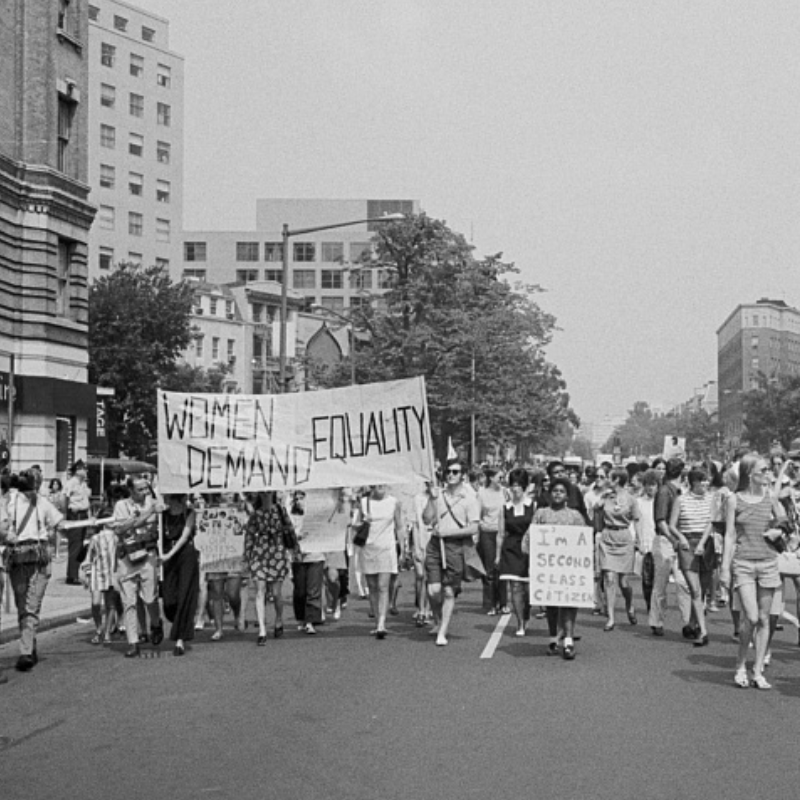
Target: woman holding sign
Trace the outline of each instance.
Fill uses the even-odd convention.
[[[536,510],[533,519],[533,525],[548,525],[585,526],[585,519],[579,511],[568,507],[567,503],[570,490],[570,481],[563,477],[557,477],[551,480],[550,491],[550,505]],[[576,607],[548,606],[546,610],[551,641],[549,645],[548,654],[557,655],[559,638],[563,637],[563,646],[562,655],[565,660],[575,659],[574,630],[577,611]],[[530,552],[530,534],[526,533],[521,548],[526,555]]]
[[[640,538],[639,523],[640,519],[639,508],[635,497],[627,491],[628,472],[621,468],[615,468],[610,472],[607,490],[595,510],[595,529],[600,533],[599,546],[599,562],[607,599],[608,622],[603,630],[612,631],[615,627],[615,605],[617,594],[617,582],[625,600],[627,616],[631,625],[637,625],[637,620],[633,603],[633,591],[628,582],[628,575],[634,572],[635,561],[634,536],[630,526],[635,525],[637,538]]]

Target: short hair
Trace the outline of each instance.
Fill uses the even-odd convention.
[[[597,468],[592,465],[588,465],[585,469],[584,472],[585,477],[589,480],[593,480],[596,479],[598,472]]]
[[[605,460],[601,462],[600,466],[605,470],[608,472],[612,470],[613,470],[614,467],[613,463],[607,460]]]
[[[667,480],[675,480],[681,476],[685,467],[683,460],[676,458],[670,458],[666,463],[666,476]]]
[[[569,494],[571,485],[568,479],[564,477],[557,477],[552,479],[549,488],[551,494],[554,489],[558,486],[561,486],[565,491],[568,496]]]
[[[658,466],[663,464],[666,468],[666,460],[661,456],[657,456],[653,461],[651,465],[651,469],[656,469]]]
[[[483,472],[486,478],[489,479],[493,477],[497,474],[499,470],[494,467],[488,466],[484,468]]]
[[[508,480],[508,485],[511,486],[515,484],[519,486],[523,490],[527,489],[529,482],[529,476],[527,470],[520,468],[515,468],[509,473]]]
[[[626,463],[625,468],[628,474],[629,479],[631,479],[638,473],[642,470],[641,465],[636,462],[631,462],[627,464]]]
[[[558,467],[566,468],[563,462],[559,460],[555,459],[549,462],[546,469],[549,476],[552,476],[553,471]]]
[[[620,486],[625,486],[628,481],[628,471],[624,468],[613,468],[609,476],[610,481],[616,479]]]
[[[695,484],[703,481],[708,480],[708,475],[705,469],[696,467],[689,470],[687,478],[690,487]]]
[[[644,471],[641,478],[643,486],[655,485],[658,486],[661,481],[660,473],[656,470],[651,468]]]

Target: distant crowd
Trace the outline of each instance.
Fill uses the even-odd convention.
[[[665,636],[669,584],[673,582],[683,637],[698,648],[711,644],[705,617],[729,607],[733,637],[740,642],[733,682],[743,688],[769,689],[770,641],[782,618],[784,582],[793,581],[800,619],[800,469],[800,449],[766,455],[739,450],[727,465],[712,460],[689,464],[678,458],[576,468],[554,459],[544,469],[481,467],[467,470],[454,459],[404,507],[387,485],[337,490],[343,530],[341,551],[327,553],[303,552],[304,494],[267,492],[213,497],[159,496],[147,476],[135,476],[110,490],[103,508],[93,508],[84,463],[77,462],[63,485],[57,478],[44,485],[38,468],[3,476],[0,499],[0,545],[4,546],[0,586],[8,579],[16,604],[21,639],[16,669],[24,673],[36,667],[38,618],[52,568],[53,542],[62,535],[67,539],[67,583],[84,585],[91,593],[94,645],[113,646],[117,636],[125,636],[124,656],[137,658],[145,647],[160,648],[167,619],[173,655],[183,656],[208,625],[210,643],[223,638],[228,613],[235,631],[252,626],[257,647],[284,636],[284,581],[292,580],[292,613],[298,632],[312,636],[341,619],[353,591],[369,602],[370,634],[379,642],[391,635],[390,618],[399,616],[398,599],[403,571],[413,573],[414,625],[427,630],[438,647],[448,646],[454,608],[465,580],[483,581],[483,613],[514,621],[513,635],[524,638],[533,617],[547,620],[547,653],[570,661],[577,657],[576,607],[532,608],[529,599],[529,541],[531,525],[591,526],[595,555],[594,615],[606,617],[604,632],[613,633],[620,619],[633,627],[639,624],[633,586],[640,586],[652,636]],[[202,571],[194,539],[200,514],[208,507],[236,509],[244,521],[244,552],[240,561],[224,572]]]

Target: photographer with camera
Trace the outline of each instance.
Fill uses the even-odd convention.
[[[131,658],[140,656],[137,599],[140,595],[146,607],[150,621],[150,640],[156,648],[163,640],[164,634],[158,599],[158,515],[166,509],[152,494],[149,483],[142,477],[129,477],[126,483],[131,495],[118,501],[114,508],[114,521],[110,526],[118,536],[117,550],[118,558],[117,575],[124,608],[126,634],[129,646],[124,656]]]

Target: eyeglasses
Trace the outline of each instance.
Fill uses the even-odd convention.
[[[460,475],[462,471],[459,469],[448,469],[446,472],[447,475]]]

